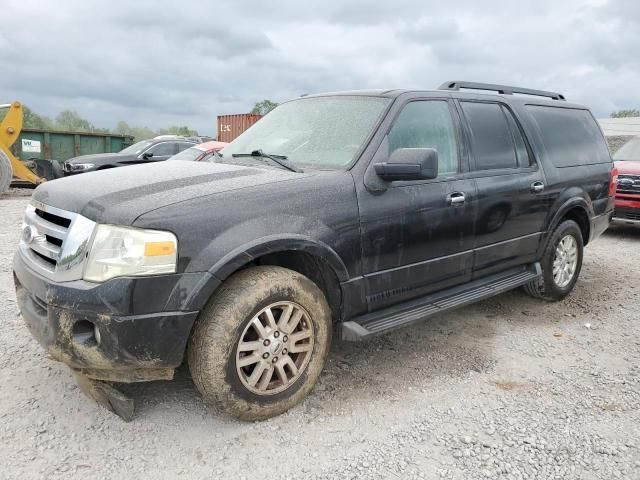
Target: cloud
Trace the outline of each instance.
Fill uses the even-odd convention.
[[[0,40],[0,88],[5,100],[20,99],[39,113],[51,116],[64,109],[76,110],[99,127],[113,127],[118,120],[155,127],[184,123],[207,134],[215,134],[216,115],[249,111],[255,102],[266,98],[281,101],[306,93],[361,88],[434,88],[449,79],[465,79],[557,90],[572,100],[591,105],[598,116],[618,108],[640,108],[640,66],[640,4],[635,1],[574,0],[525,2],[460,0],[454,4],[428,0],[364,1],[220,1],[191,0],[172,3],[138,0],[40,2],[36,0],[4,0]]]

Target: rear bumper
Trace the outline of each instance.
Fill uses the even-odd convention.
[[[182,361],[190,331],[197,316],[197,311],[162,311],[162,306],[171,305],[170,299],[160,296],[167,280],[178,282],[180,275],[147,278],[143,284],[138,283],[140,279],[125,278],[96,285],[81,281],[54,283],[30,269],[17,253],[14,259],[14,278],[17,298],[21,314],[31,334],[43,346],[50,358],[65,363],[76,371],[93,379],[121,382],[130,382],[172,378],[174,370]],[[135,303],[143,301],[147,308],[157,311],[145,311],[135,307]]]

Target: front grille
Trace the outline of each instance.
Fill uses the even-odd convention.
[[[60,259],[61,252],[71,224],[74,216],[74,214],[55,209],[55,213],[39,208],[30,206],[25,213],[25,229],[30,229],[22,239],[34,255],[34,259],[40,262],[41,265],[49,269],[55,269]]]
[[[85,260],[91,238],[96,224],[92,221],[81,215],[37,202],[28,206],[25,212],[22,237],[20,242],[19,249],[23,259],[33,268],[46,277],[56,281],[71,281],[81,279]]]
[[[36,208],[35,211],[36,215],[43,219],[48,221],[56,225],[60,226],[67,229],[70,225],[72,220],[70,218],[66,218],[62,216],[52,214],[43,210]]]
[[[617,184],[617,193],[640,194],[640,175],[619,174]]]

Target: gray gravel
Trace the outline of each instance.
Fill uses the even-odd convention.
[[[0,478],[100,478],[175,479],[250,478],[373,479],[399,478],[486,479],[640,479],[640,332],[638,304],[640,299],[640,229],[616,228],[588,247],[582,276],[574,293],[562,303],[551,304],[537,301],[515,291],[366,343],[335,345],[319,385],[304,403],[279,418],[260,423],[241,423],[202,403],[184,367],[175,381],[133,385],[125,389],[137,402],[137,419],[128,424],[91,403],[78,389],[66,367],[47,360],[38,344],[28,334],[17,311],[10,266],[27,197],[12,193],[0,197],[0,467]]]

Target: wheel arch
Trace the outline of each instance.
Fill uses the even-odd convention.
[[[586,200],[580,196],[576,198],[572,198],[564,202],[552,218],[548,226],[545,240],[542,244],[542,249],[555,229],[565,220],[574,220],[578,225],[582,233],[583,243],[586,246],[589,241],[591,232],[591,224],[590,219],[593,215],[592,209]]]
[[[251,266],[266,265],[279,266],[293,270],[306,276],[322,290],[332,311],[334,321],[340,318],[343,300],[343,294],[341,283],[348,280],[349,276],[346,266],[337,253],[326,244],[301,235],[288,236],[275,235],[255,240],[230,252],[214,264],[209,271],[210,277],[199,293],[190,298],[199,299],[200,305],[193,305],[199,309],[203,308],[209,300],[226,280],[235,273]]]

